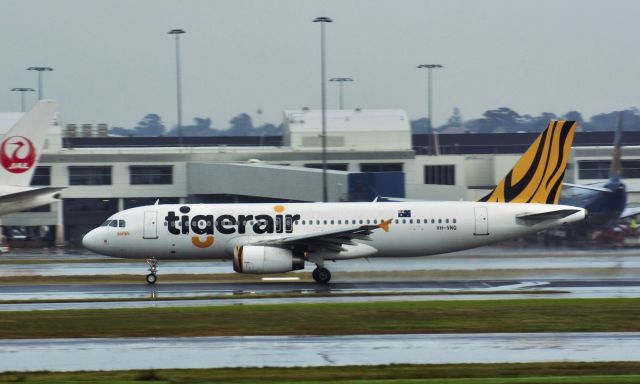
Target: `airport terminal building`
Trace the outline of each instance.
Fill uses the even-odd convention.
[[[265,137],[142,137],[108,137],[105,125],[51,126],[47,142],[32,181],[32,185],[65,187],[60,202],[28,211],[4,216],[2,222],[7,238],[16,242],[29,238],[42,237],[42,245],[56,243],[77,246],[85,233],[119,210],[153,203],[158,200],[162,203],[241,203],[271,201],[322,201],[322,172],[321,115],[319,110],[302,109],[284,111],[285,135]],[[368,201],[377,196],[429,200],[473,200],[482,196],[506,174],[538,134],[445,134],[429,141],[428,135],[412,135],[408,116],[401,110],[355,110],[327,110],[328,201]],[[577,132],[566,181],[586,184],[607,180],[611,159],[613,132]],[[623,153],[623,177],[629,192],[629,202],[640,201],[640,148],[629,144],[640,144],[640,135],[626,132]],[[20,114],[12,114],[0,128],[8,129],[6,122],[18,118]],[[429,143],[438,147],[429,151]]]

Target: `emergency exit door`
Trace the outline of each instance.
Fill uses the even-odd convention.
[[[143,239],[158,239],[157,232],[157,211],[145,211],[144,216]]]
[[[486,207],[474,207],[475,221],[475,226],[474,235],[479,236],[489,235],[488,228],[488,213]]]

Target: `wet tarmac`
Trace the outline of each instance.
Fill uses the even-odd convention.
[[[370,302],[392,301],[522,299],[547,298],[627,298],[640,297],[640,280],[604,280],[574,279],[547,281],[489,280],[380,282],[338,283],[322,286],[310,282],[282,283],[168,283],[151,286],[144,283],[136,284],[14,285],[0,286],[0,301],[22,301],[35,300],[46,301],[67,300],[67,302],[24,303],[20,304],[0,303],[0,311],[135,308],[256,304]],[[257,295],[292,295],[295,297],[275,297],[251,298]],[[113,300],[106,302],[79,302],[79,300],[98,300]],[[137,299],[137,301],[123,301],[127,299]]]
[[[0,371],[61,371],[240,367],[277,367],[408,364],[546,362],[559,361],[573,362],[618,361],[640,361],[640,333],[544,333],[540,334],[442,334],[335,336],[202,337],[192,338],[135,338],[89,339],[15,340],[0,340]]]
[[[506,270],[537,274],[541,271],[582,270],[595,273],[602,270],[625,277],[632,277],[631,273],[640,272],[640,249],[616,249],[588,250],[520,248],[483,247],[476,249],[442,255],[414,258],[375,258],[348,260],[331,263],[327,265],[334,273],[354,272],[429,271],[454,271],[469,272]],[[9,253],[0,255],[0,260],[21,261],[45,261],[34,264],[0,264],[0,276],[63,276],[96,275],[145,275],[147,267],[144,260],[124,260],[120,262],[113,262],[117,259],[100,256],[87,251],[37,250],[15,250]],[[232,263],[228,261],[160,261],[159,274],[233,274]],[[308,262],[305,271],[310,272],[315,266]],[[89,259],[93,261],[84,263],[78,261]],[[63,262],[71,259],[75,262]],[[536,278],[530,274],[528,278]]]

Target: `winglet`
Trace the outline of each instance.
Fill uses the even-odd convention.
[[[481,202],[500,202],[558,204],[563,179],[577,123],[573,121],[550,121],[547,127],[527,150],[510,171],[501,181],[492,192],[480,199]]]
[[[159,199],[157,199],[154,204],[155,205],[159,205]]]
[[[391,223],[393,219],[389,219],[387,220],[383,220],[379,225],[378,223],[378,227],[382,229],[386,232],[389,232],[389,228]]]

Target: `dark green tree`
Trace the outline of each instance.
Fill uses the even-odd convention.
[[[253,128],[251,117],[247,113],[242,113],[230,119],[230,127],[225,133],[230,136],[247,136],[252,134]]]
[[[162,136],[165,132],[165,127],[160,116],[152,113],[153,114],[148,114],[140,121],[139,121],[134,129],[134,136],[145,136],[149,137],[154,136]]]

